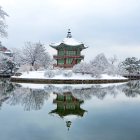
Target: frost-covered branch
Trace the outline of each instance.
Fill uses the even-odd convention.
[[[101,74],[103,74],[116,75],[117,73],[116,67],[112,64],[110,64],[104,54],[103,53],[98,55],[89,63],[83,63],[77,64],[75,67],[74,65],[73,72],[78,73],[86,74],[90,74],[94,77],[100,77]]]
[[[7,37],[7,33],[6,30],[7,26],[5,20],[6,16],[8,16],[8,14],[3,10],[1,6],[0,7],[0,36],[3,37]]]
[[[26,41],[25,46],[22,51],[21,60],[23,64],[27,64],[31,66],[36,70],[40,68],[41,67],[47,68],[51,65],[51,61],[52,61],[49,54],[47,53],[49,52],[46,52],[45,46],[39,42],[35,43],[27,42]]]

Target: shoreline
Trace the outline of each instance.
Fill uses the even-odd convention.
[[[30,78],[19,78],[11,77],[10,81],[12,82],[23,83],[29,83],[44,84],[97,84],[112,83],[116,83],[127,82],[130,80],[128,79],[92,79],[94,80],[87,79],[83,80],[75,79],[65,79],[67,80],[63,79],[46,79]]]

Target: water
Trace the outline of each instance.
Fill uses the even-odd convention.
[[[139,140],[140,138],[140,81],[134,81],[122,84],[115,84],[93,85],[49,85],[17,84],[11,83],[7,80],[1,80],[0,83],[0,140]]]

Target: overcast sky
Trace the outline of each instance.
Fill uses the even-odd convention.
[[[68,28],[70,28],[72,33],[73,38],[85,43],[89,48],[83,51],[83,54],[85,54],[85,60],[87,61],[91,60],[95,56],[100,53],[104,53],[108,57],[115,55],[121,59],[128,57],[134,56],[140,58],[140,0],[0,0],[0,4],[3,8],[9,15],[9,16],[6,20],[8,27],[8,37],[6,40],[5,38],[1,39],[4,45],[10,48],[12,47],[16,47],[20,48],[24,46],[24,42],[29,41],[35,42],[39,41],[45,44],[48,51],[53,54],[56,52],[51,49],[48,44],[61,41],[66,36]]]

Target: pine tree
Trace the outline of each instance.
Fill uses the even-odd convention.
[[[126,58],[122,63],[122,65],[124,68],[129,74],[134,73],[138,73],[140,70],[140,60],[139,60],[135,57],[128,57],[130,58]]]

